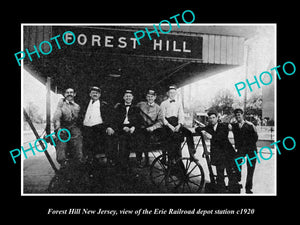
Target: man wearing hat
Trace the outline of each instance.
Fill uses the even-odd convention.
[[[61,142],[57,142],[56,150],[57,156],[57,161],[61,166],[61,168],[65,167],[68,161],[67,152],[67,147],[71,146],[70,150],[73,152],[73,157],[77,163],[81,164],[83,162],[82,143],[82,135],[80,130],[79,115],[80,109],[79,105],[74,102],[74,98],[76,94],[73,88],[67,88],[64,94],[64,98],[59,101],[57,108],[54,114],[53,119],[54,128],[56,132],[60,129],[65,128],[69,130],[71,134],[71,138],[69,142],[65,143]],[[62,139],[66,139],[68,134],[61,132],[60,136],[63,136]]]
[[[90,88],[89,94],[90,98],[86,105],[83,109],[82,117],[83,123],[84,151],[87,157],[87,161],[90,165],[94,165],[97,160],[97,156],[100,152],[100,147],[105,146],[105,153],[109,164],[114,165],[116,157],[114,146],[114,138],[115,128],[113,127],[112,118],[113,108],[106,102],[100,99],[101,93],[101,89],[95,86]]]
[[[134,97],[132,90],[127,89],[124,93],[123,97],[124,103],[118,103],[115,105],[114,122],[118,133],[119,141],[119,154],[121,166],[122,171],[129,172],[130,167],[129,166],[129,160],[130,152],[134,150],[137,146],[136,139],[136,132],[139,128],[141,124],[141,118],[139,113],[139,109],[132,103]]]
[[[232,131],[234,136],[235,147],[237,150],[238,156],[236,157],[246,156],[247,153],[249,157],[249,158],[253,158],[251,161],[252,166],[251,167],[247,159],[247,173],[246,184],[245,188],[247,193],[251,194],[252,193],[253,181],[253,176],[255,168],[256,160],[254,151],[256,152],[257,150],[256,142],[258,141],[258,135],[255,127],[251,122],[244,120],[243,114],[243,110],[239,108],[238,108],[234,110],[235,119],[238,122],[230,124],[229,127]]]
[[[163,119],[163,123],[166,129],[166,134],[169,140],[168,151],[170,153],[170,157],[176,159],[181,157],[181,144],[185,136],[187,139],[187,143],[190,155],[193,157],[195,150],[193,138],[191,131],[184,127],[184,113],[183,108],[181,103],[175,99],[177,94],[177,87],[174,85],[170,85],[168,92],[168,99],[162,102],[160,106],[162,111]]]
[[[145,162],[144,166],[149,166],[149,157],[148,155],[149,149],[148,149],[151,137],[156,140],[159,136],[161,139],[162,135],[163,117],[161,109],[159,105],[155,103],[156,98],[156,94],[154,90],[149,89],[146,95],[147,102],[143,101],[137,104],[137,105],[140,110],[140,114],[143,120],[142,121],[141,129],[138,133],[138,138],[139,146],[136,153],[137,160],[139,168],[141,167],[142,153],[144,153],[145,157]]]
[[[214,110],[212,110],[207,113],[209,117],[209,125],[205,127],[198,127],[194,130],[199,133],[204,131],[211,135],[210,138],[211,145],[210,146],[210,159],[212,165],[216,166],[217,177],[216,178],[217,188],[216,192],[222,193],[226,192],[226,188],[224,179],[225,177],[224,175],[225,169],[228,176],[228,192],[240,193],[240,187],[238,184],[238,179],[235,168],[234,160],[236,156],[236,153],[228,138],[229,129],[228,124],[218,122],[218,113]],[[207,152],[203,154],[208,154]]]

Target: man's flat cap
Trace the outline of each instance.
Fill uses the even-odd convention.
[[[147,95],[156,95],[156,93],[153,89],[149,89],[147,93]]]
[[[234,114],[240,113],[243,114],[243,110],[240,108],[238,108],[234,110]]]
[[[91,88],[90,86],[90,93],[92,91],[96,91],[100,93],[101,93],[101,89],[100,88],[96,86],[92,86]]]
[[[215,110],[211,110],[209,111],[208,111],[207,115],[210,116],[210,115],[214,115],[218,116],[218,112]]]
[[[128,89],[126,89],[124,93],[125,94],[129,93],[132,94],[133,94],[132,90]]]
[[[174,85],[170,85],[168,89],[169,90],[173,90],[171,89],[177,90],[177,87]]]

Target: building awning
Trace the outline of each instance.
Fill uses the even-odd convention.
[[[30,52],[34,51],[34,44],[37,48],[42,41],[49,41],[53,48],[50,54],[37,57],[33,54],[31,62],[28,57],[24,59],[24,66],[38,74],[38,79],[45,83],[47,77],[51,77],[53,91],[56,87],[59,92],[68,87],[74,87],[79,94],[86,94],[89,86],[100,86],[103,91],[103,96],[110,100],[115,101],[120,98],[122,89],[129,88],[134,90],[137,97],[142,96],[149,87],[155,88],[158,92],[163,93],[169,84],[175,84],[181,86],[243,64],[244,52],[244,37],[227,34],[217,34],[201,33],[201,25],[197,26],[184,27],[183,32],[178,29],[167,34],[161,34],[159,38],[153,33],[151,42],[146,35],[141,41],[141,45],[137,44],[134,38],[134,31],[145,29],[145,26],[50,26],[40,26],[24,25],[24,48]],[[60,37],[67,31],[75,33],[76,39],[72,45],[65,45]],[[60,35],[58,39],[61,49],[59,49],[54,39],[50,42],[50,38]],[[73,41],[71,33],[66,33],[65,38],[69,43]],[[49,46],[45,44],[41,47],[44,52],[49,52]]]

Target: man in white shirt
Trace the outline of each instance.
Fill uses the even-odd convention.
[[[187,139],[187,143],[189,151],[191,157],[194,157],[195,151],[194,143],[192,133],[188,129],[184,127],[184,113],[183,108],[181,103],[175,99],[177,93],[177,89],[175,85],[169,86],[168,95],[169,98],[161,103],[160,107],[161,107],[163,118],[163,122],[166,128],[167,135],[169,140],[168,150],[171,158],[177,158],[181,157],[181,144],[186,136]]]
[[[93,86],[95,87],[90,88],[90,100],[87,105],[84,109],[82,117],[83,122],[84,152],[87,158],[87,162],[92,165],[96,160],[96,155],[104,151],[99,148],[104,147],[105,154],[109,164],[114,166],[116,158],[115,142],[114,138],[115,129],[113,126],[112,119],[113,109],[106,101],[100,100],[101,92],[101,88]]]

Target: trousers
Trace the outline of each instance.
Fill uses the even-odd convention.
[[[99,124],[91,127],[85,126],[83,128],[83,142],[84,154],[87,158],[89,160],[93,160],[96,154],[103,153],[105,153],[105,156],[110,160],[115,160],[116,158],[116,139],[115,135],[109,136],[106,132],[106,128],[103,124]]]
[[[237,170],[232,165],[228,164],[229,165],[218,165],[216,166],[216,170],[217,174],[216,181],[218,188],[218,192],[223,193],[226,191],[225,182],[225,177],[224,173],[226,169],[226,171],[228,178],[228,191],[231,192],[236,192],[236,188],[238,184],[238,179]]]
[[[148,153],[150,150],[151,152],[150,146],[151,142],[154,142],[155,143],[165,139],[165,129],[161,128],[159,128],[151,132],[146,131],[146,129],[139,129],[136,133],[137,140],[136,157],[138,161],[141,161],[142,159],[142,154],[144,153],[146,161],[149,160]]]
[[[192,132],[183,126],[181,126],[178,132],[173,132],[166,126],[165,126],[168,143],[168,151],[171,158],[175,158],[176,159],[180,157],[181,157],[181,144],[184,140],[184,136],[186,138],[188,149],[190,154],[194,154],[195,153],[195,149],[193,137]],[[174,127],[178,125],[178,118],[176,117],[170,117],[165,119]]]
[[[248,150],[250,149],[241,151],[242,150],[238,149],[239,156],[241,156],[245,157],[246,152],[248,152],[248,156],[253,159],[251,161],[252,167],[250,164],[248,160],[247,161],[247,173],[245,189],[247,190],[251,190],[253,187],[253,179],[256,163],[257,159],[252,157],[256,156],[255,155],[253,152],[253,149],[252,151]],[[238,171],[238,176],[240,182],[241,180],[241,176],[242,168],[241,166],[241,171]],[[254,151],[256,151],[255,149]]]
[[[64,142],[58,141],[56,145],[56,159],[59,164],[64,164],[69,158],[73,158],[74,160],[78,162],[82,162],[83,160],[83,150],[82,152],[83,145],[83,141],[81,132],[79,127],[75,126],[70,126],[72,127],[63,127],[66,128],[70,131],[71,135],[71,137],[70,141],[66,142]],[[66,140],[68,139],[68,134],[61,131],[60,135],[61,139]]]
[[[130,132],[126,132],[122,130],[121,129],[118,133],[119,143],[119,160],[121,168],[128,168],[129,166],[129,162],[130,152],[134,150],[136,148],[137,142],[136,137],[137,139],[136,132],[135,130],[132,134]],[[123,126],[132,127],[129,125],[125,125]]]

